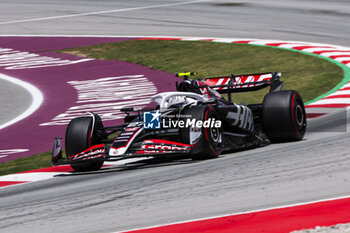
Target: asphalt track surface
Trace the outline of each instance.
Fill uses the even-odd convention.
[[[2,232],[110,232],[205,217],[290,204],[346,195],[350,193],[349,177],[350,155],[348,145],[350,134],[346,132],[346,112],[339,113],[309,121],[310,131],[303,142],[272,145],[258,149],[223,155],[219,159],[197,162],[184,160],[155,164],[130,165],[126,168],[116,168],[104,170],[91,174],[72,175],[59,177],[50,180],[1,189],[0,194],[0,228]],[[216,4],[224,1],[212,1],[180,5],[154,6],[177,3],[182,1],[78,1],[72,2],[52,1],[2,1],[0,11],[0,32],[6,34],[133,35],[204,36],[295,40],[326,43],[349,46],[350,42],[347,37],[350,30],[350,25],[345,23],[350,7],[348,1],[251,1],[246,4]],[[119,11],[97,14],[84,14],[90,12],[115,10]],[[63,15],[73,16],[56,18]]]
[[[0,120],[0,125],[1,125],[16,117],[25,111],[32,101],[32,98],[29,92],[21,87],[9,81],[1,80],[0,83],[0,107],[1,111]]]
[[[241,1],[223,0],[211,1],[201,0],[197,1],[171,0],[136,0],[130,1],[126,0],[116,1],[102,0],[97,2],[85,0],[69,1],[58,1],[32,0],[28,1],[18,0],[3,0],[0,6],[0,33],[6,35],[10,34],[17,35],[121,35],[128,36],[132,35],[151,36],[182,36],[246,38],[274,39],[329,43],[331,44],[349,46],[348,34],[350,30],[350,26],[347,22],[350,13],[350,5],[347,0],[314,0],[304,1],[300,0],[286,1],[273,0],[259,1],[255,0]],[[0,114],[0,123],[8,121],[27,107],[28,95],[24,89],[15,101],[8,93],[2,92],[2,96],[15,104],[16,108],[8,109],[9,102],[0,101],[0,109],[4,109],[4,114]],[[13,85],[8,89],[16,89]]]

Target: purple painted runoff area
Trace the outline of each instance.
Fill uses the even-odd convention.
[[[62,136],[64,139],[66,124],[56,125],[39,125],[50,122],[54,122],[53,119],[61,114],[66,113],[70,108],[89,104],[86,100],[79,103],[78,91],[71,82],[80,83],[85,80],[99,80],[110,77],[130,76],[146,78],[148,87],[156,92],[170,91],[175,90],[175,83],[176,79],[174,75],[161,71],[153,70],[145,66],[120,61],[98,60],[95,59],[74,64],[36,68],[25,68],[10,66],[0,66],[0,73],[15,78],[25,81],[37,87],[42,93],[44,97],[43,103],[33,114],[22,120],[1,130],[0,131],[0,150],[19,149],[29,149],[26,152],[14,153],[0,158],[0,163],[52,150],[54,136]],[[90,37],[86,38],[60,37],[0,37],[0,49],[4,48],[34,53],[42,57],[58,58],[62,60],[76,61],[84,58],[77,56],[52,52],[54,50],[83,46],[102,43],[119,42],[136,38],[94,38]],[[110,119],[105,122],[105,126],[122,123],[122,119]],[[127,101],[138,101],[137,96],[132,100],[125,100],[123,96],[118,96],[125,106]],[[114,103],[119,101],[109,101],[108,99],[103,101],[103,104]],[[99,93],[103,93],[103,88],[97,86]],[[125,89],[132,87],[132,83],[129,82]],[[113,79],[121,82],[123,78]],[[91,104],[100,104],[96,100]],[[145,96],[142,96],[144,102]],[[126,85],[122,83],[119,85]]]

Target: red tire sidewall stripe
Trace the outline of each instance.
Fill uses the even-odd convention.
[[[216,151],[215,150],[210,142],[208,135],[207,129],[209,128],[204,128],[205,132],[205,135],[207,143],[209,143],[209,147],[214,154],[216,155],[220,154]],[[206,121],[207,120],[209,111],[213,110],[213,108],[211,107],[208,109],[207,109],[204,120]]]
[[[91,130],[89,130],[88,142],[88,146],[91,147]]]

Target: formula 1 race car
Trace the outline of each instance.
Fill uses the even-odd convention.
[[[224,151],[237,150],[267,145],[272,142],[278,142],[297,141],[303,139],[306,129],[306,117],[303,100],[296,90],[281,90],[283,84],[280,80],[281,73],[277,72],[268,73],[206,78],[202,80],[188,78],[196,72],[178,73],[177,77],[183,77],[183,81],[176,83],[177,92],[166,92],[155,95],[151,98],[156,103],[156,107],[149,109],[122,108],[121,111],[125,113],[124,124],[110,127],[104,127],[101,119],[97,114],[89,113],[90,115],[72,119],[67,127],[65,136],[66,160],[62,158],[61,138],[56,136],[52,158],[53,165],[70,164],[75,171],[90,171],[99,169],[105,161],[113,161],[137,157],[160,157],[182,155],[194,159],[203,159],[216,158]],[[232,98],[233,93],[259,90],[266,87],[270,87],[270,91],[263,99],[262,103],[247,105],[233,103]],[[226,99],[220,94],[228,94]],[[115,139],[109,136],[116,135]]]

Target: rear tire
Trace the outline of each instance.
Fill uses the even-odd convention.
[[[200,136],[197,143],[193,149],[195,152],[190,156],[194,160],[202,160],[206,159],[217,158],[221,154],[223,146],[223,130],[222,126],[217,128],[215,127],[211,127],[205,128],[203,127],[197,130],[200,130]],[[183,114],[191,116],[190,119],[195,119],[205,121],[211,118],[214,120],[220,120],[219,114],[217,112],[212,106],[204,105],[198,106],[192,106],[184,111]],[[191,144],[191,132],[191,128],[181,128],[180,133],[181,137],[184,143]],[[193,130],[197,129],[192,129]]]
[[[91,137],[93,117],[80,117],[72,119],[67,127],[66,132],[66,151],[67,159],[69,160],[71,156],[81,152],[86,149],[94,145],[99,143],[96,134],[96,129],[99,123],[97,119],[94,128],[92,137]],[[71,164],[71,166],[75,171],[79,172],[88,171],[92,171],[100,169],[102,167],[104,160],[96,160],[94,161],[88,161],[83,163]]]
[[[291,90],[287,90],[285,91],[271,92],[264,97],[262,113],[262,120],[263,130],[267,136],[270,141],[274,142],[297,141],[303,139],[306,129],[306,115],[303,101],[301,97],[298,92]]]

